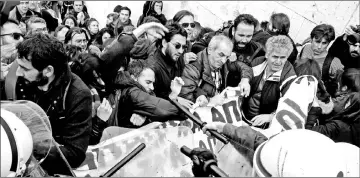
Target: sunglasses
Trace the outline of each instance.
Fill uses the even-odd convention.
[[[185,28],[189,27],[189,24],[191,28],[195,28],[195,23],[183,23],[181,24],[183,28]]]
[[[24,35],[20,33],[11,33],[7,34],[1,34],[0,36],[2,36],[11,35],[15,40],[19,40],[21,38],[19,37],[24,37]]]
[[[355,47],[356,43],[360,43],[360,35],[356,34],[354,34],[349,36],[348,35],[347,43],[350,45],[354,45]]]
[[[188,47],[187,45],[182,45],[178,43],[177,44],[173,44],[176,49],[180,49],[182,46],[182,49],[186,50]]]

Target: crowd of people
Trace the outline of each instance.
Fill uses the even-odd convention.
[[[299,75],[313,75],[319,82],[316,97],[316,105],[310,105],[305,128],[324,134],[336,142],[346,142],[360,147],[360,25],[349,26],[343,35],[336,37],[334,27],[329,24],[318,24],[309,34],[308,42],[301,45],[295,43],[289,34],[290,18],[285,13],[273,13],[267,22],[259,22],[252,14],[241,14],[225,23],[222,28],[204,27],[194,19],[194,12],[183,10],[176,13],[173,18],[164,17],[162,1],[146,1],[143,8],[143,13],[136,24],[130,20],[132,9],[119,5],[106,17],[106,28],[99,29],[99,22],[88,13],[84,1],[41,1],[37,4],[29,4],[29,1],[1,1],[1,100],[29,100],[39,105],[47,114],[51,123],[53,136],[71,167],[76,169],[84,160],[88,146],[98,144],[105,128],[111,126],[138,128],[155,121],[164,122],[171,120],[183,121],[188,118],[168,100],[176,100],[187,109],[192,109],[194,105],[203,106],[213,106],[220,105],[225,101],[224,91],[238,87],[244,98],[242,108],[245,121],[255,127],[266,129],[273,118],[280,98],[285,94],[290,84]],[[67,167],[56,149],[52,149],[41,165],[50,175],[57,174],[69,175]],[[253,134],[248,128],[236,127],[223,123],[210,123],[204,128],[217,130],[230,137],[240,137],[239,133]]]

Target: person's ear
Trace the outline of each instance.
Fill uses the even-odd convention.
[[[162,47],[168,48],[167,47],[167,43],[165,39],[162,39]]]
[[[54,67],[50,65],[48,66],[42,71],[44,76],[48,77],[48,78],[52,76],[53,74],[54,76]]]

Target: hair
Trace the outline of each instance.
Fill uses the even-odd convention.
[[[71,41],[74,35],[75,34],[79,34],[84,33],[86,37],[86,38],[89,42],[89,38],[87,34],[86,30],[78,27],[72,27],[74,28],[70,28],[68,32],[66,33],[64,43],[66,44],[70,41]]]
[[[174,24],[174,20],[173,19],[169,19],[169,21],[168,19],[165,25],[166,26],[168,26]]]
[[[63,29],[63,28],[67,28],[70,29],[70,27],[66,25],[62,25],[58,26],[55,30],[54,35],[54,37],[57,37],[57,33]]]
[[[279,35],[288,35],[290,27],[290,20],[288,16],[286,14],[282,13],[275,13],[271,15],[270,20],[273,28],[279,30],[276,33]]]
[[[1,29],[0,27],[1,33],[3,31],[3,27],[4,25],[12,23],[16,25],[19,25],[19,21],[18,23],[17,21],[12,19],[8,19],[7,21],[1,24]]]
[[[194,14],[189,11],[185,10],[182,10],[178,12],[174,15],[173,20],[174,23],[178,23],[183,17],[188,16],[192,16],[194,19]]]
[[[260,27],[264,30],[267,31],[268,29],[269,22],[267,21],[263,21],[260,23]]]
[[[258,20],[251,15],[249,14],[241,14],[235,18],[234,23],[234,31],[236,30],[237,26],[241,23],[243,23],[249,25],[253,25],[255,30],[256,26],[257,28]]]
[[[114,37],[114,32],[108,28],[104,28],[102,29],[101,29],[97,35],[95,37],[94,41],[98,44],[103,45],[102,38],[102,36],[106,33],[107,33],[111,36],[109,37],[112,38]]]
[[[63,72],[67,70],[68,64],[67,65],[68,58],[65,51],[63,44],[54,37],[47,34],[37,33],[28,36],[25,40],[19,43],[17,47],[18,53],[20,58],[24,58],[31,62],[32,66],[39,71],[41,71],[50,65],[54,68],[54,72],[55,76],[60,76]]]
[[[199,35],[199,39],[201,39],[207,34],[211,32],[215,32],[214,31],[212,28],[208,27],[203,27],[205,28],[202,28]]]
[[[28,29],[30,25],[30,24],[37,23],[41,23],[46,24],[46,22],[43,18],[34,16],[30,18],[26,21],[26,25],[27,31]]]
[[[146,16],[143,21],[142,24],[152,22],[161,23],[158,19],[152,16]]]
[[[292,53],[293,49],[293,45],[290,38],[284,35],[279,35],[277,36],[273,36],[268,39],[265,46],[266,48],[266,54],[271,54],[275,49],[276,48],[282,48],[287,50],[288,52],[287,56],[288,56]]]
[[[91,23],[95,21],[99,23],[95,18],[90,18],[86,20],[85,23],[86,29],[89,30],[89,27]]]
[[[328,92],[327,93],[326,88],[324,84],[321,79],[321,70],[319,64],[315,60],[309,59],[304,63],[294,67],[296,75],[299,76],[305,75],[309,75],[313,76],[318,80],[318,84],[317,97],[319,100],[325,103],[328,103],[330,100],[330,96]]]
[[[341,85],[343,86],[347,86],[348,90],[352,91],[353,92],[360,92],[360,70],[355,68],[349,68],[344,71],[341,78]]]
[[[166,35],[161,39],[160,38],[157,42],[157,46],[163,47],[162,46],[162,39],[165,39],[166,42],[170,42],[173,37],[174,36],[178,34],[185,37],[186,38],[187,38],[187,34],[188,35],[185,29],[181,27],[178,23],[176,23],[169,25],[165,26],[169,31],[169,32],[164,34]]]
[[[213,37],[210,42],[208,46],[209,49],[216,50],[219,46],[221,44],[225,44],[231,49],[233,48],[233,44],[232,40],[228,37],[224,35],[217,35]]]
[[[113,17],[113,20],[115,20],[119,18],[119,14],[114,12],[110,13],[107,15],[107,18]]]
[[[122,6],[120,5],[118,5],[114,8],[113,12],[120,13]]]
[[[74,23],[75,27],[77,27],[78,26],[76,18],[72,15],[67,15],[63,20],[61,24],[64,25],[65,25],[66,20],[68,19],[72,19]]]
[[[325,38],[326,41],[329,42],[329,43],[335,39],[335,31],[333,26],[326,24],[322,24],[318,25],[312,30],[310,35],[311,39],[315,38],[317,40],[324,38]]]
[[[130,8],[129,8],[125,6],[123,7],[121,7],[119,13],[123,10],[127,10],[129,13],[129,17],[131,17],[131,12]]]
[[[135,78],[138,78],[140,76],[141,72],[142,72],[146,69],[151,69],[150,67],[151,65],[149,61],[145,60],[134,59],[129,63],[128,67],[128,71],[130,75],[134,75]]]

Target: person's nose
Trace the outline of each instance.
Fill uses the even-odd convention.
[[[149,88],[152,92],[154,89],[154,88],[153,84],[151,84],[150,83]]]

